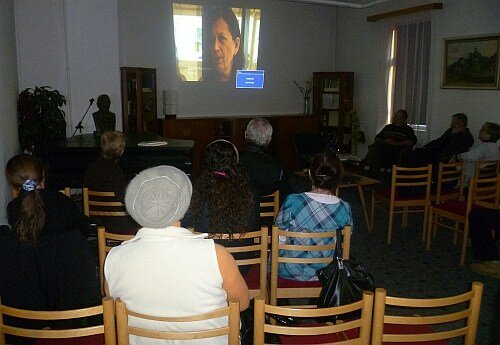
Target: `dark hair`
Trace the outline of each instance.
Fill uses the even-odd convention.
[[[340,183],[343,176],[343,166],[339,158],[328,152],[318,154],[314,157],[310,167],[310,174],[312,181],[312,183],[315,187],[331,191],[334,194]]]
[[[397,110],[394,114],[402,114],[400,115],[404,116],[404,120],[406,121],[408,117],[408,115],[406,111],[407,110],[401,109]]]
[[[490,122],[486,122],[483,126],[486,132],[486,133],[490,135],[490,142],[497,142],[500,137],[500,125],[495,123]]]
[[[467,124],[468,120],[466,114],[462,113],[458,113],[451,116],[457,119],[462,123],[464,127],[467,127]]]
[[[117,162],[122,155],[125,148],[125,135],[123,132],[115,131],[109,131],[111,132],[106,132],[102,134],[101,139],[101,154],[103,158],[111,160]]]
[[[109,109],[111,101],[109,96],[106,94],[101,94],[97,99],[97,106],[100,110],[100,108],[105,108]]]
[[[206,147],[203,158],[201,175],[195,184],[189,212],[192,218],[201,217],[204,210],[208,211],[209,227],[211,233],[245,233],[252,213],[253,198],[247,177],[238,161],[236,148],[228,141],[215,141]]]
[[[243,38],[241,34],[238,21],[234,12],[231,7],[221,6],[213,6],[211,14],[211,21],[212,25],[219,19],[224,20],[227,24],[233,40],[240,38],[240,44],[238,52],[233,59],[233,65],[231,74],[234,75],[236,74],[236,70],[244,68],[245,64],[245,58],[243,53],[244,47],[243,42]],[[213,79],[216,71],[212,71],[212,77]]]
[[[36,188],[29,191],[23,190],[23,185],[29,180],[33,180],[38,185],[44,182],[44,171],[42,163],[36,158],[30,155],[25,154],[21,154],[13,157],[8,161],[5,172],[6,177],[11,186],[19,190],[20,208],[19,219],[15,224],[11,224],[16,231],[21,241],[35,243],[39,235],[43,228],[45,221],[45,215],[44,204],[40,194],[40,190]]]

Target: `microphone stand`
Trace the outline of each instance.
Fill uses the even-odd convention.
[[[89,101],[90,103],[83,116],[75,128],[75,130],[72,136],[76,136],[75,135],[78,130],[80,131],[80,136],[82,133],[83,126],[82,123],[86,116],[90,108],[94,101],[94,100],[92,97]]]

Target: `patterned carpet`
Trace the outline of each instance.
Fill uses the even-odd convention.
[[[401,229],[401,216],[396,216],[391,245],[386,244],[388,216],[380,211],[376,212],[374,231],[372,235],[368,234],[358,197],[353,189],[342,189],[340,197],[351,203],[354,219],[354,231],[351,244],[351,254],[358,260],[373,274],[377,287],[384,287],[389,295],[405,297],[424,298],[444,297],[462,293],[470,290],[472,281],[479,281],[484,284],[484,288],[476,344],[500,344],[499,338],[492,339],[494,332],[499,332],[500,326],[499,315],[495,321],[495,311],[500,313],[500,280],[481,275],[471,271],[467,264],[471,262],[471,254],[469,249],[465,267],[459,265],[460,246],[452,244],[452,234],[445,230],[439,231],[433,240],[431,250],[426,253],[424,244],[421,240],[422,228],[422,216],[418,214],[411,214],[409,220],[409,229]],[[365,196],[369,209],[371,200],[371,191],[365,191]],[[450,341],[449,344],[461,344],[461,341]]]

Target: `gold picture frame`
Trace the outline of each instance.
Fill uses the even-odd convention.
[[[500,34],[489,35],[474,36],[445,39],[444,59],[443,64],[442,88],[469,89],[499,89],[499,76]]]

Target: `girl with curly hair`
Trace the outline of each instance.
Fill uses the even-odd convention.
[[[194,228],[197,232],[206,232],[215,234],[242,234],[248,231],[254,231],[259,229],[259,219],[255,216],[259,213],[253,212],[254,205],[253,198],[247,177],[239,163],[239,154],[233,143],[223,139],[219,139],[211,143],[206,147],[203,158],[201,175],[195,183],[191,205],[183,221],[183,225]]]

